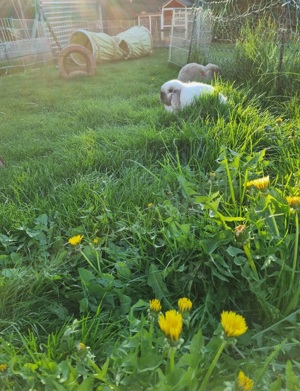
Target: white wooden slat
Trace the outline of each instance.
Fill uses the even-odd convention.
[[[42,5],[49,5],[66,4],[68,5],[71,4],[75,5],[73,4],[83,5],[82,1],[71,0],[69,1],[48,1],[48,2],[43,0],[40,2],[44,4]],[[84,2],[84,5],[88,4],[97,5],[97,1],[96,3],[95,0],[88,0]]]
[[[68,45],[70,36],[77,28],[84,28],[88,29],[93,25],[102,26],[101,8],[100,1],[96,0],[39,0],[42,12],[42,16],[46,20],[48,27],[47,35],[51,43],[52,52],[57,56],[57,54],[64,46]]]
[[[40,0],[40,5],[47,19],[52,20],[55,18],[61,19],[62,17],[69,18],[88,19],[90,20],[95,19],[93,20],[99,19],[99,4],[97,0],[87,0],[83,3],[82,1],[74,0],[68,0],[70,1],[63,0],[53,1],[48,1]]]

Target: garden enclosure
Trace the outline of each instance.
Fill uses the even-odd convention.
[[[268,60],[273,61],[278,71],[284,70],[284,66],[289,64],[292,58],[298,58],[300,54],[300,37],[299,33],[300,23],[300,0],[263,0],[245,1],[242,8],[238,2],[233,2],[229,0],[215,2],[198,1],[201,7],[182,10],[175,10],[173,14],[169,52],[169,62],[181,67],[189,62],[198,62],[203,64],[212,63],[219,64],[228,76],[232,67],[232,63],[241,60],[241,71],[247,72],[247,65],[244,58],[239,57],[239,46],[248,36],[256,31],[257,41],[262,45],[252,53],[245,53],[254,61],[258,58],[260,49],[267,50]]]
[[[70,0],[35,0],[31,2],[35,8],[35,18],[30,20],[24,20],[22,11],[19,15],[19,19],[6,18],[0,19],[0,72],[5,73],[15,70],[25,70],[31,67],[38,67],[48,63],[57,58],[61,49],[68,44],[71,33],[80,28],[87,29],[91,31],[102,31],[102,20],[100,4],[98,0],[88,0],[84,1]]]
[[[272,60],[278,70],[284,70],[286,65],[293,59],[299,57],[299,36],[300,0],[246,0],[242,2],[235,2],[228,0],[220,1],[197,1],[198,7],[186,9],[174,9],[173,14],[169,50],[169,62],[181,67],[188,62],[196,61],[205,64],[209,62],[218,64],[224,69],[224,74],[230,76],[233,62],[241,61],[241,72],[247,72],[248,66],[241,54],[239,59],[239,44],[245,37],[247,27],[249,31],[258,27],[263,35],[256,37],[264,45],[267,41],[271,42],[268,55]],[[152,17],[140,15],[137,20],[102,20],[101,6],[99,0],[87,0],[83,2],[74,0],[36,0],[36,16],[34,20],[14,19],[0,19],[0,72],[5,73],[17,68],[23,70],[33,66],[40,66],[57,58],[62,48],[69,44],[70,37],[76,30],[85,30],[92,33],[104,33],[110,36],[115,36],[139,24],[150,29],[153,46],[159,48],[169,41],[161,42],[161,34],[159,16]],[[247,53],[251,56],[255,57],[256,53]],[[272,52],[274,45],[276,49]]]
[[[50,43],[43,30],[42,24],[34,20],[4,19],[0,19],[0,74],[2,72],[6,73],[14,69],[19,69],[24,70],[29,67],[34,66],[38,67],[52,61],[52,57]]]
[[[143,26],[137,26],[137,20],[125,20],[103,21],[101,6],[99,0],[89,0],[82,2],[74,0],[36,0],[36,14],[34,20],[14,19],[0,19],[0,72],[7,73],[13,70],[25,70],[31,67],[38,67],[57,59],[61,50],[74,41],[85,46],[84,40],[88,47],[95,56],[96,60],[120,59],[137,57],[141,55],[149,54],[152,48],[152,39],[147,28]],[[97,47],[96,42],[101,41],[101,56]],[[89,44],[85,41],[87,37]]]

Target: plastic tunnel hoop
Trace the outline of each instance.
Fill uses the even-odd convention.
[[[91,52],[83,46],[79,45],[72,44],[67,46],[60,52],[58,60],[58,64],[60,75],[64,78],[71,78],[81,76],[91,76],[95,74],[96,64]],[[71,71],[68,70],[68,64],[69,58],[76,55],[81,61],[81,66],[75,70]]]
[[[96,33],[90,32],[86,30],[79,29],[72,34],[70,38],[70,44],[80,45],[85,48],[92,53],[93,57],[96,62],[103,62],[105,61],[123,59],[124,57],[123,52],[118,46],[113,37],[110,36],[104,33]],[[72,57],[73,61],[78,65],[83,65],[81,57],[73,53]]]
[[[143,56],[150,54],[152,50],[152,38],[149,30],[143,26],[135,26],[113,37],[103,33],[96,33],[81,29],[75,31],[70,38],[70,44],[74,44],[82,46],[91,52],[96,62],[103,62],[108,61],[121,60]],[[78,65],[82,65],[82,59],[74,53],[72,56],[73,61]]]

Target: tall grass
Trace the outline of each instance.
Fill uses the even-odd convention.
[[[299,55],[299,35],[290,36],[288,30],[279,29],[272,20],[260,19],[258,26],[245,26],[236,47],[236,60],[240,66],[234,76],[237,82],[245,84],[249,87],[252,94],[261,95],[263,99],[260,104],[270,106],[274,103],[287,100],[295,95],[298,95],[300,66]]]
[[[253,95],[247,88],[237,89],[228,81],[216,85],[228,98],[228,105],[223,107],[206,98],[177,115],[167,113],[159,102],[159,88],[166,80],[176,77],[178,71],[168,67],[166,50],[158,50],[148,57],[132,61],[98,65],[96,77],[60,80],[56,67],[0,78],[2,92],[0,132],[1,136],[0,153],[7,163],[0,171],[0,290],[1,318],[0,363],[1,384],[8,389],[89,389],[146,390],[197,389],[203,376],[213,389],[236,389],[237,363],[251,374],[259,389],[294,389],[290,385],[298,372],[299,361],[296,356],[299,320],[298,207],[287,202],[286,196],[299,196],[299,108],[297,96],[283,102],[277,101],[275,110],[260,107],[261,97]],[[186,296],[192,300],[194,307],[183,335],[186,342],[178,350],[178,378],[167,374],[168,361],[162,336],[147,317],[148,301],[154,297],[160,299],[165,309],[172,309],[178,298]],[[249,329],[239,348],[228,348],[221,357],[219,315],[224,310],[232,310],[245,315]],[[247,182],[269,175],[270,183],[266,192],[247,186]],[[220,350],[220,374],[216,374],[209,365]],[[77,245],[69,244],[69,237],[82,235]],[[280,372],[281,382],[273,375],[273,366]],[[266,361],[264,368],[257,364]]]

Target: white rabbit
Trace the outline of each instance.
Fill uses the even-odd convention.
[[[202,65],[197,63],[190,63],[183,66],[178,75],[178,80],[185,82],[195,81],[199,79],[206,80],[208,81],[221,74],[221,70],[220,67],[214,64],[208,64],[205,66]]]
[[[181,110],[185,107],[193,103],[195,99],[204,94],[211,94],[215,93],[215,88],[212,86],[207,84],[195,82],[188,83],[184,83],[178,80],[170,80],[162,85],[160,95],[160,100],[164,105],[166,110],[170,112],[175,112]],[[218,93],[220,103],[226,103],[227,99],[220,93]]]

